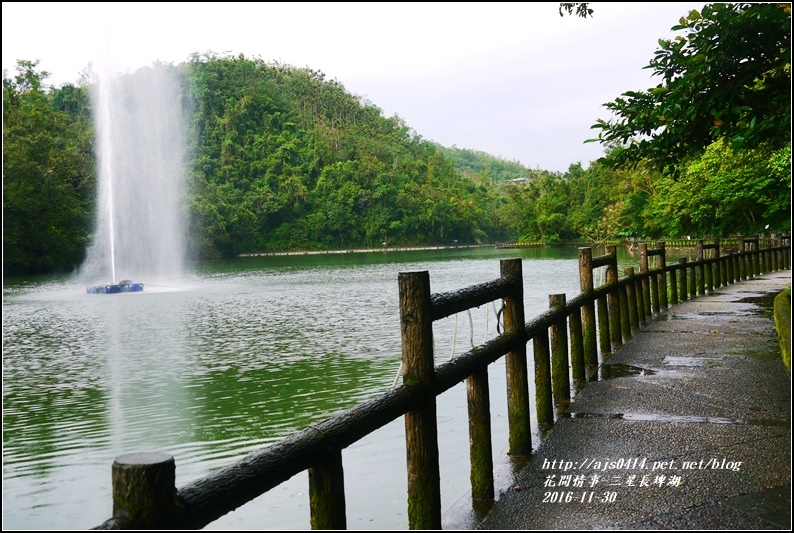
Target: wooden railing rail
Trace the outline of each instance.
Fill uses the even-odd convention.
[[[610,246],[604,256],[593,257],[591,247],[578,248],[581,294],[567,300],[564,294],[549,295],[549,310],[528,321],[524,319],[522,260],[502,259],[499,279],[451,292],[431,294],[428,271],[399,273],[403,383],[377,397],[308,427],[176,490],[174,458],[163,453],[137,453],[118,456],[112,467],[113,517],[94,529],[200,529],[301,472],[308,471],[311,528],[316,529],[346,529],[346,515],[342,450],[396,419],[405,416],[408,484],[408,524],[411,529],[441,529],[441,509],[436,397],[460,383],[466,381],[470,439],[470,475],[472,500],[494,501],[494,487],[488,366],[505,355],[508,420],[508,454],[513,458],[532,454],[527,343],[533,342],[536,423],[541,430],[549,429],[570,401],[572,390],[579,390],[609,355],[672,301],[672,305],[767,271],[790,269],[791,234],[766,239],[738,237],[736,250],[721,248],[718,239],[709,244],[697,240],[697,260],[681,259],[667,266],[665,241],[657,242],[654,248],[640,242],[640,271],[626,267],[623,277],[618,277],[616,247]],[[503,306],[504,332],[491,340],[436,367],[434,363],[432,322],[501,299]],[[607,266],[606,283],[594,288],[593,268]],[[656,268],[650,268],[648,257],[658,257]]]

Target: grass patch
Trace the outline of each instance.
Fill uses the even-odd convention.
[[[787,288],[775,297],[774,304],[774,313],[775,323],[780,345],[782,358],[785,367],[790,376],[791,373],[791,283]]]

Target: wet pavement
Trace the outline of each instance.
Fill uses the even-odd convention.
[[[791,271],[780,271],[744,281],[662,310],[606,361],[542,438],[531,459],[496,474],[502,485],[494,504],[485,509],[471,500],[444,515],[443,529],[620,529],[791,529],[791,380],[782,363],[772,313],[772,299],[791,282]]]

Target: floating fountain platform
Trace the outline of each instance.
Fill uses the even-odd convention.
[[[142,292],[144,288],[143,283],[136,283],[130,280],[123,280],[116,284],[100,285],[86,288],[86,292],[89,294],[112,294],[134,292]]]

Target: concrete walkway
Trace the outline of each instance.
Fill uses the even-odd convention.
[[[464,528],[489,530],[528,529],[791,529],[791,380],[782,363],[772,315],[772,298],[791,282],[791,271],[782,271],[741,282],[664,310],[603,364],[597,380],[587,384],[547,434],[526,467],[511,476],[509,488],[502,490],[489,514]],[[459,524],[447,523],[443,527],[458,528]]]

